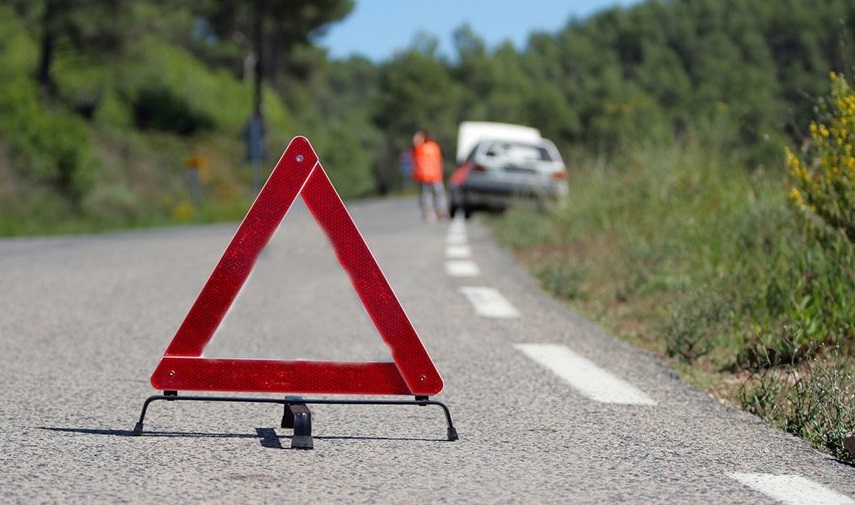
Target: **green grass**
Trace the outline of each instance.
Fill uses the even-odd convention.
[[[690,140],[680,145],[642,147],[607,163],[580,157],[570,176],[571,193],[565,205],[542,212],[528,208],[516,208],[493,222],[496,233],[539,278],[544,288],[624,339],[655,352],[670,360],[688,383],[757,414],[841,458],[851,458],[842,446],[843,434],[855,429],[855,376],[853,372],[855,348],[855,249],[850,242],[818,243],[805,231],[803,222],[787,201],[787,176],[781,160],[780,169],[749,170],[738,153],[725,154],[703,142]]]

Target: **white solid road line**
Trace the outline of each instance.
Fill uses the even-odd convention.
[[[513,345],[520,351],[528,357],[555,373],[588,398],[605,403],[636,405],[656,405],[656,402],[643,392],[630,384],[616,377],[587,359],[576,354],[564,345],[527,343]]]
[[[474,277],[480,275],[480,270],[475,262],[468,260],[448,260],[445,264],[446,273],[450,276],[455,277]]]
[[[487,287],[461,287],[460,290],[469,300],[473,306],[477,314],[485,317],[506,318],[513,318],[521,316],[514,306],[495,289]]]
[[[751,488],[773,499],[785,504],[792,505],[810,504],[815,505],[855,505],[855,500],[831,490],[815,482],[797,475],[780,475],[745,473],[730,473],[730,477]]]

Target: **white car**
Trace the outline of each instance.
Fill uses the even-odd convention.
[[[502,211],[519,199],[556,200],[564,198],[568,192],[566,168],[559,152],[551,141],[541,137],[539,132],[533,128],[501,123],[463,122],[458,131],[458,167],[452,175],[449,184],[450,197],[449,213],[452,218],[461,210],[467,219],[476,210]]]

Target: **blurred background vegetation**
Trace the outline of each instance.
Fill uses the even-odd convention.
[[[333,60],[316,43],[325,30],[352,11],[351,0],[202,0],[13,0],[0,3],[0,235],[61,233],[241,218],[253,196],[253,168],[247,160],[244,127],[255,110],[264,116],[268,171],[293,135],[309,136],[343,198],[358,198],[396,193],[407,187],[399,171],[399,159],[414,129],[428,127],[436,134],[451,170],[457,124],[464,119],[531,124],[557,143],[569,166],[571,194],[564,206],[540,210],[520,207],[487,222],[551,292],[620,336],[670,359],[688,381],[726,403],[739,405],[849,461],[842,439],[855,428],[855,251],[855,96],[849,84],[855,59],[855,4],[845,0],[650,0],[627,9],[615,8],[569,23],[557,33],[533,33],[522,50],[507,43],[491,50],[467,24],[455,31],[455,55],[443,56],[431,35],[422,35],[387,61]],[[188,162],[199,172],[198,188],[188,178]]]
[[[389,60],[376,63],[359,57],[332,61],[316,43],[325,30],[352,11],[352,0],[167,1],[162,0],[9,0],[0,7],[0,223],[0,234],[52,232],[71,227],[126,227],[189,219],[237,218],[252,190],[242,131],[253,111],[261,107],[266,127],[268,168],[295,133],[311,137],[340,192],[349,198],[390,193],[405,186],[397,167],[400,155],[414,129],[427,126],[436,133],[451,166],[457,124],[462,120],[490,120],[535,125],[558,144],[571,164],[592,157],[607,161],[643,144],[669,145],[693,137],[714,135],[718,152],[739,152],[748,170],[780,167],[783,144],[803,140],[817,98],[827,93],[827,71],[846,72],[853,44],[851,3],[840,0],[779,2],[695,0],[646,2],[629,9],[614,8],[582,20],[572,20],[556,34],[533,33],[523,51],[508,43],[491,50],[467,24],[455,31],[455,55],[440,56],[437,40],[423,34]],[[185,159],[196,153],[207,160],[202,201],[189,201],[184,171]]]

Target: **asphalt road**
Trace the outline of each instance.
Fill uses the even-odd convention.
[[[0,240],[0,462],[0,503],[437,503],[855,503],[855,470],[740,411],[724,407],[703,394],[687,388],[661,360],[615,339],[549,297],[494,242],[479,221],[421,223],[414,199],[350,204],[350,211],[444,379],[446,388],[435,399],[448,404],[461,439],[447,442],[444,417],[437,407],[312,405],[314,451],[290,450],[291,430],[278,427],[283,408],[279,405],[176,402],[153,402],[141,437],[131,436],[144,399],[153,393],[150,375],[236,229],[236,224],[119,233],[88,237]],[[204,356],[363,361],[391,359],[321,232],[305,208],[294,208],[275,235],[226,320],[206,350]]]

